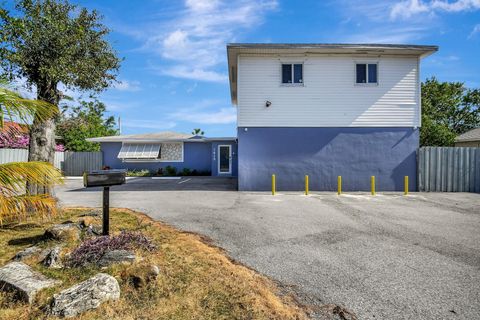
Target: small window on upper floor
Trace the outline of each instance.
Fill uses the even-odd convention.
[[[378,67],[377,63],[369,63],[371,64],[363,63],[357,63],[356,66],[356,83],[359,84],[378,84]]]
[[[303,84],[303,64],[282,64],[282,84]]]

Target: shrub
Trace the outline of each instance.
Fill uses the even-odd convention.
[[[176,176],[177,174],[177,170],[176,168],[169,165],[165,167],[165,175],[170,176]]]
[[[192,175],[192,171],[188,168],[183,168],[182,173],[181,171],[181,175],[185,176],[189,176]]]
[[[147,177],[152,175],[150,171],[146,169],[140,170],[134,170],[136,169],[127,171],[127,176],[132,177]]]
[[[97,262],[107,251],[118,250],[124,250],[141,249],[149,251],[155,250],[156,246],[144,234],[137,232],[123,232],[116,236],[102,236],[91,239],[85,241],[71,253],[68,264],[74,267],[84,266],[88,264]]]

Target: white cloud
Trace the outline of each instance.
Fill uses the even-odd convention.
[[[235,0],[231,1],[223,0],[185,0],[185,9],[180,15],[161,28],[167,30],[166,33],[158,35],[158,27],[147,40],[144,48],[150,49],[160,54],[163,58],[174,63],[168,67],[154,68],[161,73],[174,77],[216,82],[223,82],[227,81],[227,75],[218,71],[217,67],[226,61],[225,47],[226,43],[235,41],[236,37],[243,31],[261,24],[265,13],[277,7],[277,0]]]
[[[199,111],[183,110],[170,114],[171,119],[172,118],[180,121],[184,121],[201,124],[226,124],[235,123],[236,119],[236,112],[235,108],[231,107],[227,107],[216,111]]]
[[[134,92],[142,90],[141,89],[140,84],[141,83],[137,81],[133,81],[121,80],[121,81],[114,83],[113,88],[114,89],[121,91],[125,91]]]
[[[400,19],[407,19],[417,15],[427,13],[432,15],[436,12],[453,12],[472,11],[480,9],[480,0],[458,0],[453,2],[442,0],[423,1],[421,0],[407,0],[396,3],[391,7],[390,16],[391,20]]]
[[[475,25],[468,37],[469,39],[474,37],[475,36],[480,33],[480,24],[476,24],[478,25]]]
[[[409,18],[413,15],[430,11],[430,8],[419,0],[410,0],[404,1],[394,4],[392,8],[389,16],[393,19],[399,18]]]
[[[176,123],[172,121],[164,121],[148,120],[144,120],[128,119],[126,120],[122,120],[121,125],[122,123],[122,127],[135,128],[147,129],[164,130],[171,129],[176,126]]]
[[[409,27],[395,27],[385,28],[380,27],[363,32],[347,36],[344,40],[348,42],[361,43],[407,43],[407,42],[420,39],[422,36],[423,32],[427,30],[425,27],[419,26],[413,26]]]

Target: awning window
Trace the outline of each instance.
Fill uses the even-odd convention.
[[[159,158],[160,150],[160,144],[133,144],[123,144],[118,156],[119,159],[155,159]]]

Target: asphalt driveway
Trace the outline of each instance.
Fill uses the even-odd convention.
[[[351,310],[361,319],[480,319],[480,195],[461,193],[416,193],[405,197],[400,194],[379,194],[373,198],[367,194],[346,194],[339,197],[331,193],[321,193],[304,196],[299,193],[288,193],[272,196],[267,193],[234,192],[234,182],[228,179],[182,180],[163,181],[142,178],[129,181],[127,185],[111,188],[112,207],[126,207],[145,212],[152,217],[183,229],[207,235],[218,245],[226,249],[232,257],[293,289],[304,303],[316,305],[330,303],[339,304]],[[100,189],[82,189],[80,180],[73,180],[56,190],[57,195],[64,205],[101,207]]]

